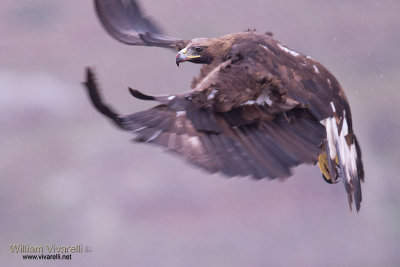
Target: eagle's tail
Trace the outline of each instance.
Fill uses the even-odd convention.
[[[364,173],[360,147],[356,137],[349,127],[346,117],[345,111],[343,111],[343,119],[340,131],[339,130],[339,126],[335,117],[328,118],[322,121],[326,128],[327,135],[327,139],[323,146],[325,151],[320,154],[318,158],[318,164],[325,180],[329,183],[336,183],[336,179],[340,178],[343,180],[345,188],[347,192],[350,209],[352,208],[353,198],[358,213],[362,199],[361,188],[361,184],[364,180]]]

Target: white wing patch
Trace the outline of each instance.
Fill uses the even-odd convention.
[[[300,54],[292,50],[291,50],[288,48],[278,43],[279,44],[277,44],[280,49],[286,52],[291,54],[292,55],[296,57],[300,55]]]
[[[146,126],[144,126],[133,130],[133,132],[136,132],[144,129],[148,127]]]
[[[330,102],[331,107],[333,112],[336,113],[336,109],[333,102]]]
[[[270,98],[268,94],[269,93],[263,93],[259,95],[257,99],[253,100],[249,100],[242,104],[241,105],[241,106],[248,105],[252,105],[256,104],[261,105],[266,105],[270,106],[274,103],[273,102]]]
[[[315,65],[313,65],[313,66],[315,73],[319,73],[319,70],[317,66]]]
[[[193,148],[197,149],[201,147],[202,145],[198,136],[192,136],[187,139],[189,145]]]
[[[176,113],[176,117],[180,117],[186,115],[186,111],[177,111]]]
[[[150,138],[146,140],[146,142],[150,142],[156,139],[162,132],[162,130],[159,130],[155,132]]]
[[[269,50],[267,46],[262,44],[259,44],[259,46],[260,46],[266,50],[268,50],[269,52]]]
[[[328,77],[327,81],[329,85],[330,89],[332,86],[331,85],[331,81]]]
[[[252,105],[256,103],[254,100],[250,100],[246,101],[244,104],[241,105]]]
[[[270,98],[268,94],[269,93],[263,93],[256,99],[256,103],[261,105],[266,104],[270,106],[273,102]]]
[[[214,89],[213,89],[209,95],[207,96],[207,100],[212,100],[215,96],[217,94],[218,90]]]

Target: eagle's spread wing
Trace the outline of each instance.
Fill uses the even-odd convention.
[[[190,99],[185,95],[177,96],[153,97],[144,95],[137,91],[131,91],[135,97],[148,100],[158,100],[163,104],[148,110],[125,116],[118,115],[102,102],[92,71],[88,70],[86,85],[91,99],[95,106],[100,112],[109,117],[122,129],[138,134],[138,141],[155,143],[183,156],[191,163],[203,168],[212,173],[220,171],[229,176],[252,176],[259,179],[265,177],[274,178],[291,176],[290,168],[303,163],[315,163],[319,153],[321,144],[326,136],[324,127],[305,109],[294,109],[285,113],[279,112],[271,113],[270,107],[259,105],[247,105],[239,106],[227,112],[217,112],[211,109],[196,109]]]
[[[137,3],[132,0],[96,0],[94,1],[97,14],[102,24],[109,34],[119,41],[131,45],[136,45],[155,46],[175,49],[176,51],[181,49],[185,46],[186,41],[178,38],[174,38],[163,35],[156,24],[151,19],[144,17]]]

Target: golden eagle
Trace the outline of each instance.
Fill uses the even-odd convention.
[[[130,93],[137,99],[158,101],[159,105],[151,109],[124,116],[118,114],[103,102],[100,96],[93,72],[88,68],[85,84],[92,102],[97,110],[112,120],[122,129],[137,134],[137,141],[155,143],[181,155],[189,162],[212,173],[221,172],[228,176],[251,176],[257,179],[290,177],[292,167],[303,163],[318,164],[326,181],[334,184],[339,177],[343,180],[351,210],[353,199],[358,212],[362,198],[360,181],[365,180],[360,148],[353,130],[350,108],[344,92],[335,77],[320,63],[289,48],[285,45],[273,39],[272,34],[248,31],[231,34],[218,38],[200,38],[189,40],[168,37],[162,34],[151,19],[144,17],[137,3],[132,0],[95,0],[95,7],[100,21],[109,34],[118,40],[129,45],[156,46],[177,50],[176,63],[189,62],[203,64],[199,75],[193,79],[190,90],[181,94],[160,96],[149,96],[130,88]]]

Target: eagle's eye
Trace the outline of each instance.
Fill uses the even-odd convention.
[[[205,48],[203,47],[195,47],[194,50],[199,53],[204,51]]]

